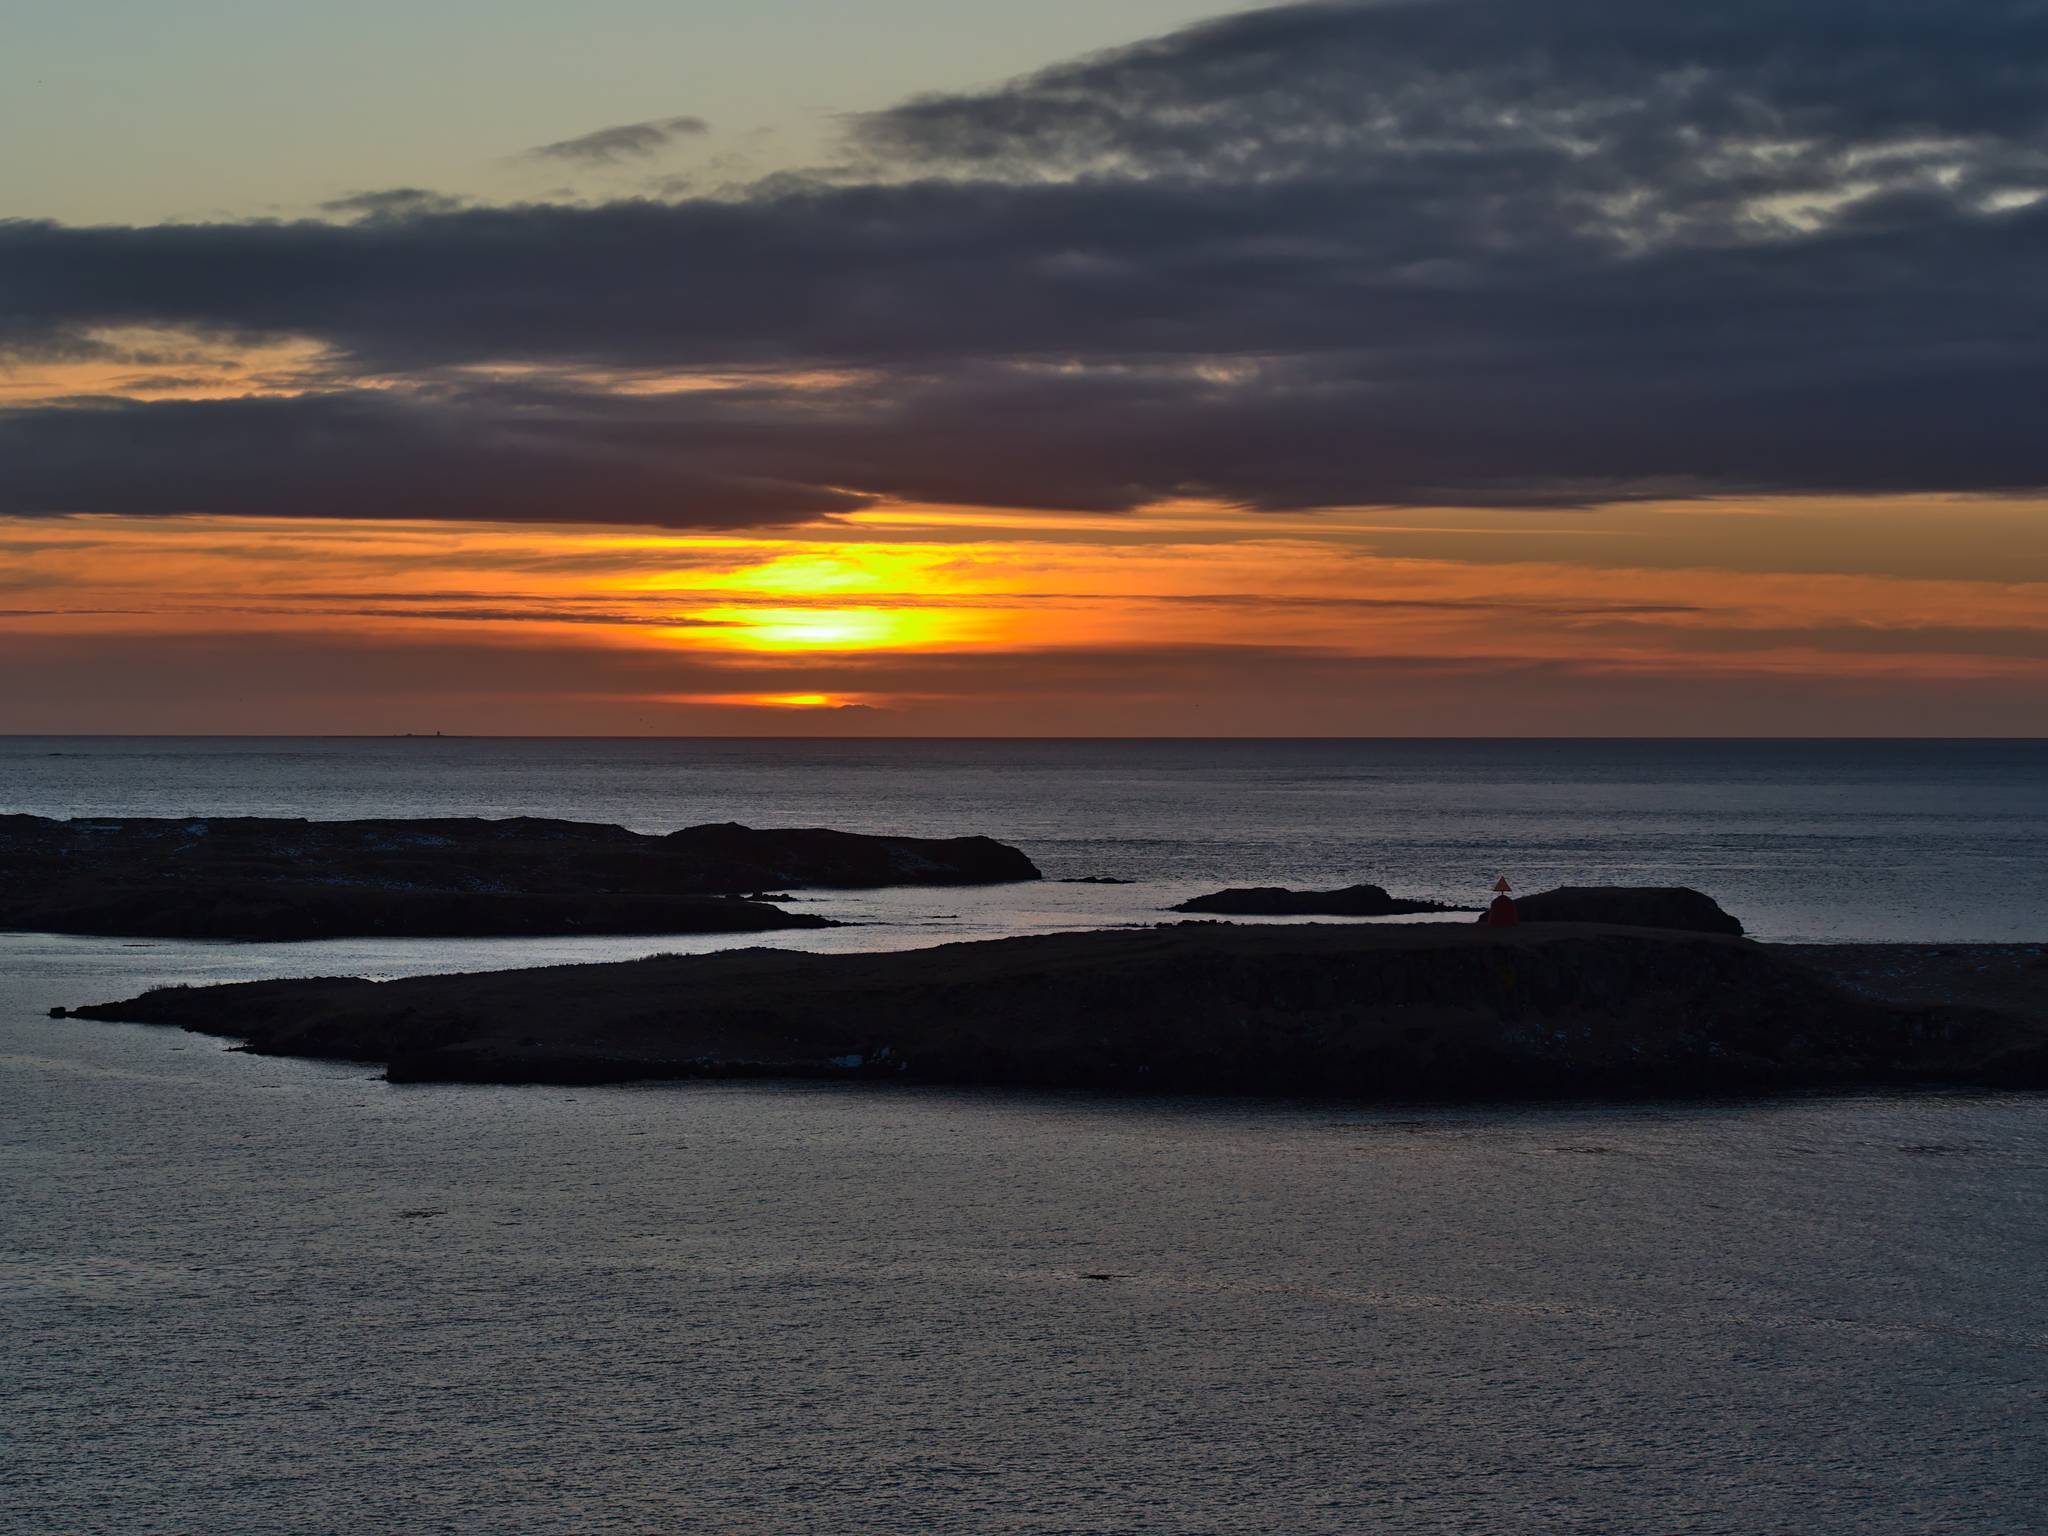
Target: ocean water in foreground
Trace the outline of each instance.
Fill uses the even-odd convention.
[[[46,1019],[48,1006],[128,995],[150,984],[296,973],[398,974],[629,955],[683,944],[643,940],[190,945],[0,935],[0,1531],[15,1532],[1356,1532],[2021,1533],[2048,1526],[2048,1101],[2000,1096],[1844,1097],[1745,1104],[1458,1110],[717,1084],[580,1089],[389,1087],[361,1067],[245,1057],[198,1035]],[[1103,921],[1152,921],[1166,897],[1246,879],[1377,880],[1416,894],[1460,895],[1506,866],[1526,888],[1572,878],[1700,884],[1770,937],[2040,938],[2048,903],[2048,749],[2038,744],[1763,746],[1360,744],[35,743],[0,740],[0,809],[62,814],[552,814],[659,828],[713,818],[1005,835],[1056,875],[1119,874],[1140,884],[836,897],[818,908],[873,925],[775,941],[890,946]]]

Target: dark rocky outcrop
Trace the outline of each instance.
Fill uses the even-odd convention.
[[[2035,1018],[2048,1028],[2048,942],[2038,943],[1954,943],[1932,944],[1864,943],[1781,945],[1772,947],[1863,995],[1887,1001],[1986,1009]]]
[[[1741,922],[1721,908],[1711,897],[1687,887],[1566,887],[1515,899],[1520,919],[1526,923],[1596,923],[1739,936],[1744,932]]]
[[[748,933],[841,926],[832,920],[740,898],[619,893],[506,892],[380,888],[374,885],[313,880],[258,885],[202,878],[184,882],[55,888],[31,902],[0,898],[0,927],[27,931],[118,936],[286,942],[340,937],[472,938],[576,935],[677,935]]]
[[[657,1078],[776,1076],[1358,1097],[1644,1096],[1923,1082],[2048,1087],[2048,1017],[1920,1002],[1902,1006],[1848,990],[1793,958],[1743,940],[1675,932],[1557,924],[1493,930],[1460,924],[1390,927],[1184,923],[1150,930],[1062,934],[885,954],[813,955],[759,949],[619,964],[372,982],[337,978],[167,990],[73,1012],[78,1017],[174,1025],[244,1040],[256,1051],[385,1063],[393,1081],[597,1082]]]
[[[822,829],[758,830],[734,824],[698,826],[659,837],[614,826],[527,818],[337,821],[261,818],[57,819],[0,816],[0,929],[153,937],[287,940],[356,935],[425,936],[716,933],[830,926],[827,920],[735,894],[793,886],[863,888],[891,885],[952,885],[1037,879],[1038,872],[1020,851],[986,838],[927,839],[862,835]]]
[[[1185,913],[1243,916],[1335,916],[1374,917],[1471,911],[1430,901],[1397,898],[1378,885],[1356,884],[1332,891],[1300,891],[1277,887],[1232,888],[1180,902],[1168,910]]]

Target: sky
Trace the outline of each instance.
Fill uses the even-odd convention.
[[[2048,711],[2048,9],[2032,0],[1746,0],[1684,8],[1605,0],[1386,0],[1220,11],[1186,4],[603,0],[571,12],[518,0],[0,4],[0,164],[0,732],[1050,735],[2043,735]]]

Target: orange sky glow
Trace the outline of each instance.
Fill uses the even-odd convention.
[[[891,505],[762,535],[670,534],[628,529],[254,519],[75,517],[0,521],[0,691],[10,731],[378,731],[966,734],[1780,734],[2009,733],[2048,705],[2048,554],[2020,537],[2040,508],[2008,500],[1695,502],[1572,511],[1387,510],[1271,515],[1195,503],[1102,517]]]

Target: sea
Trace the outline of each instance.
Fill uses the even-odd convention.
[[[1380,883],[1398,894],[1481,904],[1494,884],[1675,884],[1707,890],[1764,940],[2048,943],[2048,741],[886,741],[0,738],[0,815],[559,816],[661,831],[705,821],[1000,838],[1030,853],[1048,880],[990,889],[796,893],[848,927],[755,937],[209,944],[0,934],[0,1533],[698,1532],[1225,1533],[2048,1533],[2048,1099],[2003,1094],[1857,1094],[1677,1105],[1422,1106],[722,1083],[593,1088],[387,1086],[366,1066],[249,1057],[210,1037],[46,1016],[154,986],[304,974],[399,976],[726,947],[906,948],[1013,934],[1170,921],[1173,901],[1227,885]]]

